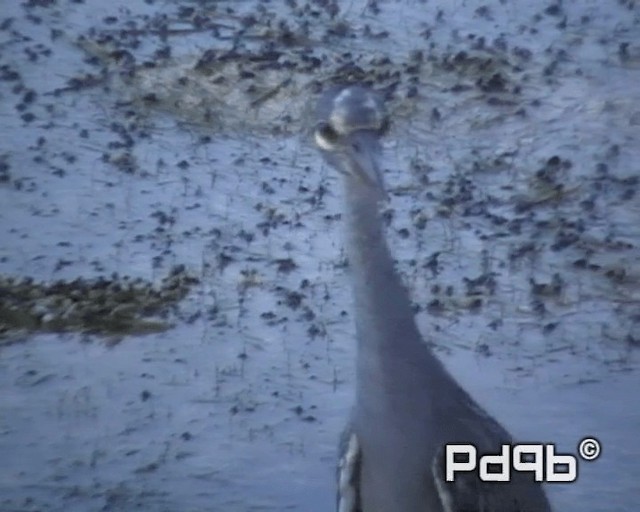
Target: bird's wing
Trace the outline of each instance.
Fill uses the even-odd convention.
[[[534,482],[530,475],[512,471],[510,482],[484,482],[479,479],[476,471],[456,474],[454,482],[447,482],[445,476],[445,449],[442,445],[433,458],[430,473],[445,512],[492,512],[496,511],[507,512],[550,512],[551,508],[544,492],[538,483]],[[458,414],[445,416],[451,419],[450,430],[458,436],[467,438],[458,441],[473,443],[480,455],[487,453],[500,454],[500,445],[513,443],[512,438],[506,430],[468,395],[460,388],[461,393],[458,397]]]
[[[453,482],[446,482],[443,466],[444,458],[440,452],[433,460],[432,471],[433,480],[444,512],[552,512],[544,492],[538,484],[528,479],[524,475],[512,473],[512,480],[508,482],[483,482],[479,480],[475,472],[458,474]]]
[[[339,461],[337,471],[338,490],[337,497],[337,512],[361,512],[359,489],[361,462],[361,453],[358,439],[349,423],[343,432],[340,440],[339,451]]]

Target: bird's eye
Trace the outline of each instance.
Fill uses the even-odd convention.
[[[318,129],[319,135],[328,142],[333,142],[337,141],[338,137],[338,133],[336,131],[331,125],[327,123],[323,123]]]
[[[328,123],[323,123],[316,127],[315,134],[315,138],[317,143],[321,148],[325,149],[329,149],[335,146],[339,138],[338,132]]]
[[[379,134],[381,135],[385,135],[389,132],[390,128],[390,122],[389,117],[385,116],[382,120],[382,121],[378,130]]]

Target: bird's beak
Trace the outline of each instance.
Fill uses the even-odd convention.
[[[379,141],[379,133],[371,130],[358,130],[346,135],[341,135],[336,132],[328,125],[320,125],[315,132],[315,141],[325,157],[335,168],[343,174],[380,193],[382,197],[386,198],[380,165],[381,148]]]
[[[380,162],[381,150],[377,134],[367,131],[355,132],[348,136],[348,140],[344,147],[344,164],[346,173],[360,180],[367,186],[374,188],[382,195],[386,198],[385,188],[380,167]]]

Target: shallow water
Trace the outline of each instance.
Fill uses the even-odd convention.
[[[80,34],[96,40],[105,30],[128,42],[119,29],[154,25],[146,16],[168,15],[171,28],[188,28],[174,3],[65,3],[31,2],[6,6],[0,39],[0,157],[6,177],[0,185],[0,272],[46,280],[121,274],[159,280],[173,264],[183,264],[203,281],[183,303],[174,329],[142,337],[128,336],[116,345],[92,334],[27,334],[23,343],[0,347],[0,509],[5,510],[331,510],[334,506],[335,444],[352,399],[354,348],[348,277],[342,246],[340,181],[321,161],[305,133],[315,95],[313,81],[331,77],[343,53],[370,73],[369,59],[386,55],[393,63],[378,66],[401,71],[400,83],[388,103],[393,116],[385,152],[386,175],[391,191],[390,243],[418,307],[420,326],[455,375],[518,439],[557,443],[559,451],[574,453],[582,437],[597,436],[604,448],[599,460],[581,464],[578,482],[547,486],[556,510],[629,511],[640,501],[638,433],[640,426],[638,315],[640,273],[638,181],[640,106],[639,10],[632,2],[574,2],[555,9],[530,2],[444,2],[380,1],[378,16],[366,2],[350,1],[333,20],[328,13],[296,15],[289,8],[260,2],[218,2],[215,17],[207,4],[183,3],[233,28],[262,4],[271,9],[238,43],[241,50],[259,51],[270,16],[287,19],[291,27],[310,19],[308,38],[322,63],[316,71],[269,75],[265,81],[293,80],[260,109],[248,108],[239,92],[216,112],[220,118],[210,130],[196,114],[202,103],[169,104],[177,95],[166,76],[181,76],[206,48],[230,49],[229,30],[175,34],[165,42],[154,32],[142,29],[130,49],[139,64],[165,44],[173,55],[153,70],[136,69],[134,80],[122,79],[120,64],[86,61],[96,57],[74,42]],[[426,54],[413,93],[404,64],[417,48]],[[106,65],[104,82],[51,95],[85,73],[99,74]],[[464,51],[470,56],[493,57],[489,72],[460,57],[453,66],[442,62]],[[497,73],[507,82],[504,90],[476,85]],[[159,93],[158,104],[139,104],[152,90]],[[229,94],[228,84],[205,94]],[[195,85],[188,93],[197,99],[203,88]],[[283,40],[274,48],[294,52]],[[394,79],[380,78],[380,88]]]

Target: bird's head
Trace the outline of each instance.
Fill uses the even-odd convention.
[[[379,164],[381,150],[380,139],[387,127],[387,117],[380,97],[374,92],[361,86],[348,86],[333,89],[325,93],[319,101],[317,111],[317,121],[314,132],[315,142],[327,161],[336,169],[364,186],[371,187],[384,193],[384,186]]]

